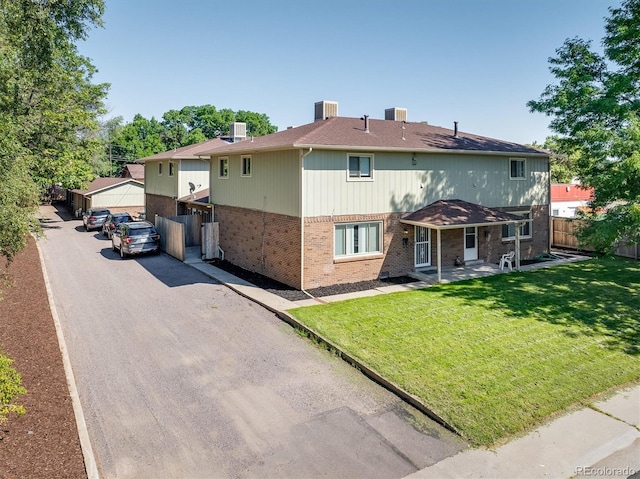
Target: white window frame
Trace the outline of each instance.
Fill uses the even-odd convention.
[[[169,172],[168,176],[171,177],[173,177],[175,172],[175,163],[173,162],[169,162]]]
[[[252,157],[249,155],[245,155],[241,156],[241,176],[244,177],[251,177],[251,169]]]
[[[347,181],[373,181],[374,177],[374,155],[369,153],[352,153],[347,155],[346,164],[346,175]],[[366,176],[362,176],[362,173],[360,163],[358,166],[358,175],[351,175],[351,158],[362,158],[364,157],[369,158],[369,174]]]
[[[218,160],[218,178],[221,179],[228,179],[229,177],[229,157],[219,157]],[[224,175],[222,173],[222,167],[223,163],[225,168]]]
[[[158,165],[158,176],[162,176],[163,174],[163,162],[159,162]]]
[[[343,223],[334,223],[334,259],[340,259],[367,256],[379,255],[383,253],[383,222],[380,220]],[[377,243],[377,249],[371,249],[372,238],[368,237],[370,234],[369,225],[377,225],[377,236],[374,241]],[[339,254],[338,250],[339,244],[344,245]],[[364,252],[362,250],[364,244]]]
[[[529,210],[525,210],[523,211],[509,211],[509,213],[515,215],[522,216],[524,220],[528,221],[528,225],[525,225],[520,226],[521,229],[520,234],[520,238],[523,239],[532,238],[533,234],[533,223],[532,212]],[[502,240],[504,241],[515,240],[515,227],[511,224],[504,224],[502,232]],[[509,230],[513,227],[513,235],[509,236],[504,236],[504,229],[506,226]],[[528,226],[529,234],[524,234],[527,227]]]
[[[510,158],[509,161],[509,179],[518,181],[525,180],[526,178],[526,159],[524,158]],[[512,174],[513,170],[512,166],[515,162],[522,163],[522,176],[513,176]]]

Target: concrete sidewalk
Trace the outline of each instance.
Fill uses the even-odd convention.
[[[412,479],[483,478],[552,478],[565,479],[573,477],[627,478],[640,473],[640,385],[620,392],[613,397],[559,418],[522,438],[516,439],[495,450],[479,449],[467,450],[408,476]]]
[[[408,476],[413,479],[474,478],[512,479],[517,478],[554,478],[565,479],[574,477],[627,478],[640,479],[640,384],[620,391],[609,399],[600,401],[559,418],[521,438],[512,441],[494,450],[481,448],[466,450]],[[402,285],[394,285],[366,291],[292,302],[258,287],[201,260],[199,248],[189,249],[185,262],[210,277],[277,314],[282,315],[288,310],[297,307],[413,289],[423,288],[435,283],[435,279],[427,275],[420,281]],[[502,273],[496,265],[483,264],[473,268],[460,268],[443,271],[443,282],[447,282]],[[575,257],[564,260],[525,266],[523,270],[537,269],[559,263],[581,260],[585,257]]]

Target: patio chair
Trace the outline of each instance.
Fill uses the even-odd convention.
[[[500,269],[503,271],[505,266],[508,266],[510,272],[511,271],[513,270],[513,262],[515,257],[515,253],[516,252],[512,251],[505,254],[503,254],[500,260]]]

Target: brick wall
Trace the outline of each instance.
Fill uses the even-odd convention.
[[[260,273],[296,288],[312,289],[317,287],[371,280],[384,276],[402,276],[414,270],[414,227],[400,223],[401,214],[361,215],[306,218],[304,224],[304,278],[301,278],[300,219],[296,217],[266,213],[260,211],[216,205],[215,221],[220,224],[220,246],[225,252],[225,259],[248,270]],[[334,259],[334,225],[337,223],[383,221],[383,254],[354,258]],[[497,264],[501,255],[514,249],[513,241],[502,242],[502,226],[480,226],[478,230],[478,259]],[[532,207],[534,238],[521,240],[521,257],[526,260],[548,249],[549,222],[547,206]],[[441,231],[442,267],[453,267],[457,257],[464,258],[464,228]],[[437,266],[437,241],[436,230],[431,231],[431,265]],[[505,209],[505,211],[524,210],[520,208]]]
[[[176,216],[176,201],[169,197],[160,195],[148,194],[145,194],[145,205],[146,219],[154,223],[155,215],[165,217]]]
[[[225,253],[225,259],[236,265],[253,272],[258,272],[290,286],[301,289],[300,263],[301,259],[300,246],[300,218],[290,216],[268,213],[256,210],[217,205],[215,205],[215,220],[220,226],[220,246]]]
[[[414,270],[414,258],[415,236],[414,227],[399,222],[402,214],[388,214],[384,215],[366,215],[305,218],[304,284],[306,289],[324,286],[377,279],[382,275],[391,277],[404,275]],[[383,255],[335,260],[333,248],[334,223],[372,221],[383,220],[384,242]],[[521,259],[529,259],[544,251],[548,251],[549,220],[548,206],[531,206],[533,222],[533,239],[521,239]],[[502,241],[502,226],[478,226],[478,259],[493,263],[498,263],[502,254],[515,249],[514,241]],[[441,230],[442,267],[454,267],[457,258],[464,259],[464,228]],[[431,265],[437,267],[437,231],[431,230]],[[521,211],[528,208],[505,208],[504,211]]]
[[[539,206],[503,208],[500,209],[505,212],[514,211],[522,211],[526,209],[530,209],[532,213],[533,224],[532,225],[532,238],[521,239],[520,243],[521,253],[521,259],[531,259],[543,252],[548,252],[549,246],[549,239],[550,225],[548,204]],[[502,226],[493,226],[486,228],[489,232],[489,236],[485,237],[483,232],[486,227],[479,227],[479,257],[490,263],[498,263],[502,254],[515,250],[515,240],[502,241]]]
[[[400,214],[318,217],[305,219],[305,246],[304,257],[305,261],[304,276],[305,289],[377,279],[382,275],[391,277],[404,275],[413,269],[413,242],[412,229],[399,222]],[[334,227],[335,223],[370,221],[383,221],[383,254],[358,258],[334,259]],[[407,238],[405,245],[402,238]],[[406,228],[407,234],[403,233]]]

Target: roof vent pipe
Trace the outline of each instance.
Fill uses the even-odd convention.
[[[364,120],[364,131],[368,133],[369,131],[369,116],[367,115],[365,115],[360,119]]]
[[[454,121],[454,137],[458,137],[458,121]]]

